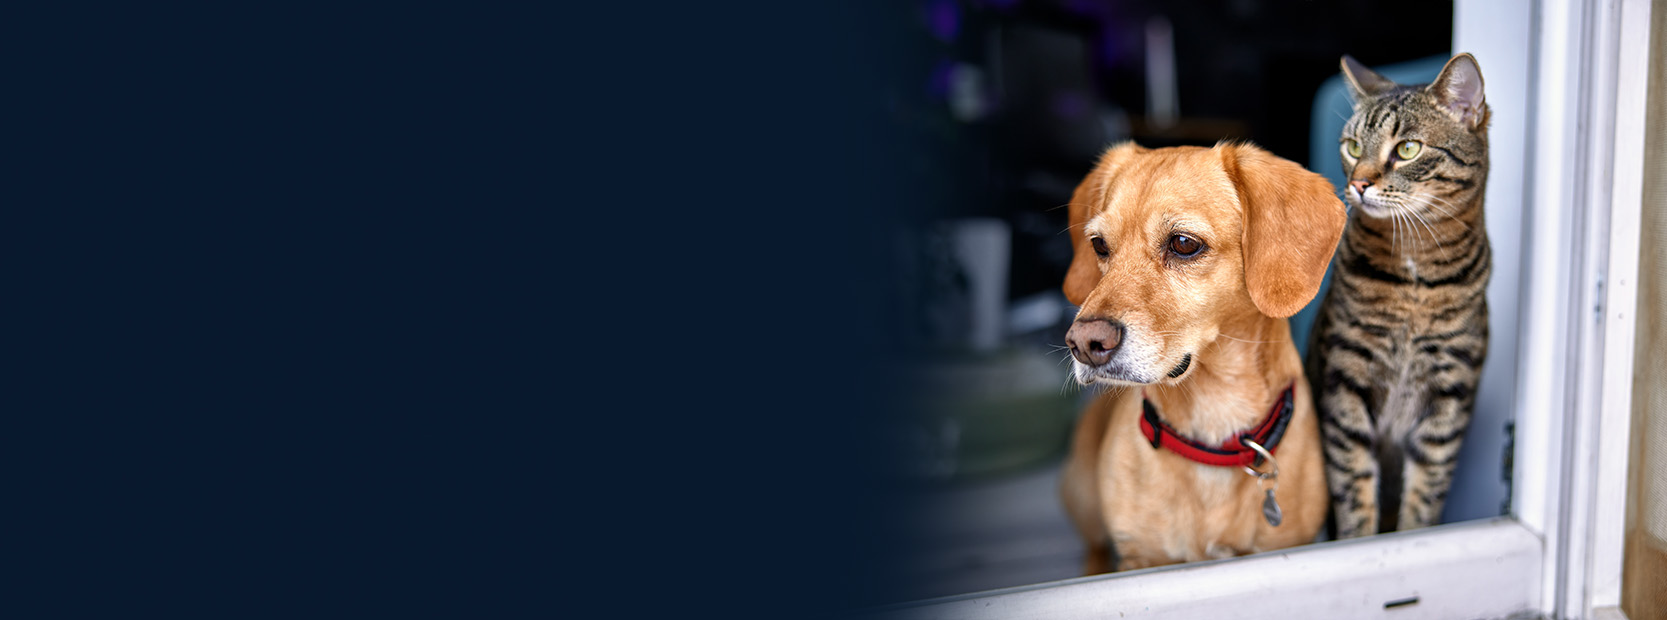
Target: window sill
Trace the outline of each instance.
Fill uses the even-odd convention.
[[[1543,542],[1539,536],[1512,518],[1496,518],[1353,540],[1328,542],[1243,557],[1096,576],[919,601],[870,610],[858,617],[893,619],[956,618],[1199,618],[1216,612],[1242,618],[1360,617],[1393,610],[1396,618],[1536,618],[1539,601]]]

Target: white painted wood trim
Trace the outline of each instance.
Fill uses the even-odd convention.
[[[1531,77],[1533,106],[1530,127],[1530,154],[1524,236],[1526,271],[1520,298],[1523,316],[1519,324],[1519,365],[1515,454],[1513,472],[1513,513],[1531,530],[1547,533],[1557,530],[1563,424],[1562,358],[1569,341],[1566,316],[1569,296],[1568,269],[1574,217],[1567,206],[1573,203],[1574,160],[1567,155],[1577,134],[1571,118],[1577,106],[1577,76],[1565,66],[1578,46],[1580,14],[1574,3],[1542,2],[1535,3],[1534,68]]]
[[[1542,539],[1513,519],[1501,518],[1308,546],[1238,558],[1105,575],[923,601],[870,610],[854,617],[880,620],[1072,618],[1202,618],[1218,614],[1240,620],[1307,618],[1392,618],[1396,620],[1471,618],[1499,618],[1536,609],[1540,592]],[[1418,602],[1386,608],[1386,604],[1415,598]]]
[[[1577,167],[1572,182],[1575,200],[1565,207],[1574,213],[1576,241],[1570,262],[1574,265],[1571,275],[1570,346],[1564,353],[1568,401],[1563,415],[1570,422],[1566,430],[1560,508],[1562,515],[1560,527],[1547,541],[1556,577],[1548,583],[1555,602],[1550,612],[1557,618],[1585,618],[1589,617],[1597,470],[1605,338],[1603,320],[1610,226],[1611,166],[1614,131],[1615,34],[1619,16],[1614,1],[1583,2],[1583,43],[1564,68],[1578,73],[1580,98],[1570,118],[1579,131],[1570,154]]]
[[[1548,611],[1556,607],[1558,570],[1562,546],[1553,543],[1562,529],[1566,440],[1571,423],[1567,358],[1574,345],[1570,312],[1575,298],[1572,272],[1576,261],[1576,178],[1581,166],[1572,154],[1580,138],[1576,116],[1581,108],[1579,62],[1585,13],[1581,4],[1544,0],[1533,3],[1529,146],[1523,248],[1525,265],[1519,304],[1522,314],[1517,335],[1519,351],[1511,510],[1524,526],[1548,539],[1542,568],[1539,610]]]
[[[1546,536],[1541,609],[1557,617],[1582,618],[1618,603],[1625,500],[1640,215],[1649,0],[1592,0],[1578,3],[1547,1],[1536,4],[1535,110],[1528,239],[1529,278],[1522,298],[1526,317],[1522,324],[1513,511],[1524,524]]]
[[[1601,324],[1604,341],[1594,484],[1588,574],[1587,609],[1619,606],[1623,558],[1634,354],[1644,165],[1651,13],[1651,0],[1623,0],[1617,12],[1612,147],[1609,159],[1609,202],[1608,259],[1603,280],[1606,284]]]

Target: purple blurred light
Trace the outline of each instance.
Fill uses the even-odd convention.
[[[927,88],[929,93],[938,99],[947,99],[951,91],[953,75],[957,64],[954,60],[942,59],[935,65],[928,79]]]
[[[1085,15],[1097,16],[1104,12],[1107,7],[1105,2],[1101,0],[1069,0],[1064,3],[1064,8],[1070,12]]]
[[[1080,93],[1073,91],[1063,91],[1054,94],[1051,104],[1051,110],[1056,116],[1069,120],[1080,120],[1088,114],[1090,105],[1087,99]]]
[[[1119,37],[1117,32],[1109,28],[1104,28],[1099,47],[1100,58],[1104,65],[1109,67],[1117,65],[1123,55],[1124,41]]]
[[[959,9],[956,5],[955,0],[931,0],[926,10],[927,25],[932,34],[942,41],[948,42],[953,41],[959,29]]]

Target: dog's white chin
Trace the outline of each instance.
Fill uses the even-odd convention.
[[[1092,372],[1087,374],[1077,373],[1075,377],[1078,383],[1085,386],[1094,385],[1102,385],[1110,387],[1137,387],[1150,385],[1150,382],[1144,381],[1134,381],[1106,376],[1100,376]]]
[[[1072,375],[1077,382],[1082,385],[1104,385],[1118,387],[1126,387],[1146,385],[1152,382],[1134,374],[1124,367],[1111,368],[1114,364],[1098,367],[1092,367],[1072,359]]]
[[[1179,363],[1160,369],[1137,373],[1123,367],[1113,368],[1114,364],[1093,368],[1072,359],[1072,376],[1081,385],[1103,385],[1113,387],[1136,387],[1154,385],[1178,385],[1189,377],[1197,363],[1195,356],[1185,371],[1178,376],[1172,378],[1168,375]]]

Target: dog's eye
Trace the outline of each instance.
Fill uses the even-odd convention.
[[[1109,256],[1109,249],[1103,239],[1098,237],[1091,238],[1091,244],[1096,255],[1100,258],[1105,258]]]
[[[1175,234],[1170,237],[1168,245],[1168,249],[1177,256],[1185,258],[1191,257],[1199,253],[1203,248],[1203,244],[1198,240],[1187,235],[1181,234]]]

